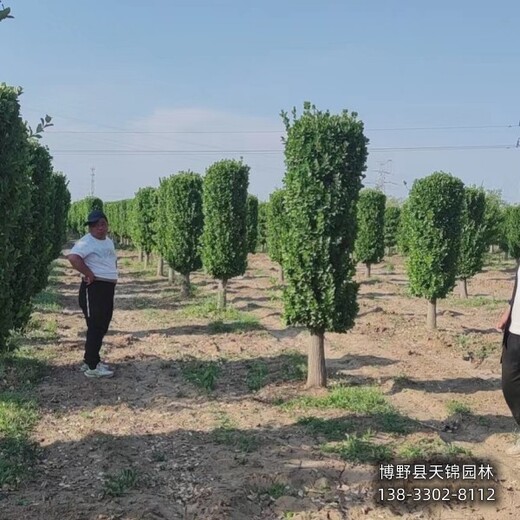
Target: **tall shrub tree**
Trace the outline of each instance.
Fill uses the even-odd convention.
[[[464,198],[464,186],[460,180],[447,173],[435,172],[429,176],[415,181],[409,196],[408,207],[409,256],[407,262],[407,269],[410,285],[410,292],[416,296],[426,298],[428,302],[427,328],[436,328],[436,306],[438,298],[445,298],[455,285],[460,245],[461,223],[461,214]]]
[[[257,248],[258,234],[258,213],[259,205],[258,198],[253,195],[247,195],[247,235],[248,253],[255,253]]]
[[[286,226],[286,216],[284,204],[284,189],[276,189],[270,196],[267,212],[267,245],[268,253],[272,261],[278,263],[280,267],[280,280],[284,281],[283,260],[283,237]]]
[[[506,213],[505,222],[505,229],[507,248],[509,255],[519,262],[520,258],[520,204],[509,206]]]
[[[384,258],[384,223],[386,196],[381,191],[373,189],[366,189],[361,191],[357,205],[357,237],[355,243],[355,257],[357,262],[363,263],[366,267],[366,276],[370,278],[371,272],[371,264],[378,263]]]
[[[53,259],[58,258],[67,239],[67,216],[69,212],[71,204],[71,197],[68,188],[68,182],[64,174],[59,172],[54,172],[52,178],[52,237],[52,241],[51,254]]]
[[[249,181],[249,167],[240,161],[232,160],[222,160],[211,165],[207,170],[203,185],[203,197],[204,229],[202,239],[202,260],[206,272],[219,281],[218,308],[222,309],[226,307],[226,290],[229,279],[244,274],[247,267],[247,231],[246,227],[247,209],[247,192]]]
[[[203,217],[202,200],[203,182],[200,175],[190,172],[180,172],[161,181],[158,193],[158,230],[157,237],[158,247],[163,257],[170,267],[182,275],[182,295],[186,297],[191,293],[190,276],[191,272],[201,268],[202,264],[200,256],[200,243],[203,227]]]
[[[387,204],[385,209],[384,224],[384,244],[388,251],[389,254],[397,245],[398,235],[400,222],[401,212],[401,208],[396,205],[389,205]]]
[[[259,202],[258,213],[258,237],[257,250],[264,253],[267,249],[267,222],[268,202]]]
[[[461,219],[462,230],[461,231],[461,240],[458,265],[458,277],[461,281],[461,295],[464,299],[468,297],[467,284],[467,280],[482,270],[484,262],[484,254],[486,250],[488,237],[486,232],[485,211],[486,200],[485,193],[482,189],[467,186],[464,190],[464,204]]]
[[[310,331],[307,387],[324,387],[327,381],[324,346],[325,331],[344,332],[353,326],[358,307],[356,299],[358,286],[353,279],[354,266],[351,258],[355,239],[356,204],[361,186],[367,155],[367,139],[363,133],[363,123],[357,119],[357,114],[345,111],[337,115],[317,110],[315,106],[305,102],[303,113],[298,117],[295,109],[291,120],[286,113],[282,113],[287,133],[285,144],[285,159],[286,165],[284,205],[287,218],[284,234],[283,263],[287,284],[284,293],[284,314],[288,325],[303,325]]]
[[[132,207],[132,237],[134,244],[138,246],[144,254],[144,263],[145,269],[149,264],[150,255],[155,247],[157,197],[157,190],[152,187],[146,187],[138,190],[135,195]]]
[[[24,229],[28,224],[30,212],[30,180],[28,167],[29,153],[26,128],[20,116],[19,96],[22,89],[13,88],[1,83],[0,88],[0,206],[3,212],[2,227],[0,234],[0,351],[6,350],[9,333],[13,325],[15,311],[14,306],[18,296],[13,291],[13,277],[18,276],[24,276],[25,272],[20,273],[16,272],[20,255],[17,240],[23,240]]]

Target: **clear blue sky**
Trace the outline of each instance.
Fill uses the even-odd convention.
[[[74,200],[89,194],[91,166],[96,168],[95,193],[107,201],[131,197],[140,186],[157,185],[160,178],[187,168],[203,173],[206,167],[217,159],[242,156],[251,167],[250,191],[264,199],[281,183],[284,171],[279,113],[310,100],[322,109],[357,111],[364,121],[371,146],[366,182],[375,183],[381,164],[388,172],[386,190],[390,196],[406,196],[404,183],[437,170],[451,171],[465,182],[502,190],[507,201],[520,201],[520,148],[514,148],[520,135],[520,3],[512,0],[489,1],[347,0],[265,0],[261,2],[174,0],[86,2],[58,0],[4,0],[16,18],[0,22],[0,81],[23,87],[22,108],[24,117],[33,125],[45,112],[53,116],[55,125],[43,138],[53,154],[55,167],[67,174]],[[511,145],[511,149],[449,149],[445,146],[465,147]],[[395,148],[442,147],[435,150],[399,150]],[[254,154],[238,150],[266,150],[270,153]],[[116,133],[133,130],[146,133]],[[434,127],[458,127],[423,130]]]

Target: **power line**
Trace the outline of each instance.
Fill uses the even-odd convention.
[[[206,149],[200,150],[173,150],[169,149],[147,150],[138,149],[132,150],[110,149],[59,149],[50,151],[54,154],[73,155],[135,155],[182,155],[211,154],[255,154],[260,155],[281,154],[285,153],[283,149],[248,149],[210,150]],[[500,150],[519,148],[519,146],[510,144],[498,144],[496,145],[456,145],[393,147],[369,147],[369,152],[398,152],[421,151],[482,150],[502,149]]]
[[[54,130],[47,133],[52,134],[129,134],[133,135],[178,134],[268,134],[281,134],[286,132],[283,130],[195,130],[173,131],[115,130],[94,130],[90,131],[78,130]],[[437,126],[415,127],[398,127],[376,128],[368,128],[364,130],[368,132],[387,131],[407,131],[452,130],[487,129],[505,129],[518,128],[520,124],[516,125],[508,124],[510,125],[484,125],[462,126]]]

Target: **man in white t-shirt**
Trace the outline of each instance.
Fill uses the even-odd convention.
[[[106,364],[102,363],[99,355],[103,340],[112,319],[115,287],[118,279],[117,258],[113,242],[107,237],[108,229],[108,221],[106,216],[101,210],[94,210],[89,215],[85,225],[89,227],[89,233],[77,241],[67,257],[73,267],[83,275],[79,293],[79,304],[84,314],[87,325],[87,335],[85,345],[84,363],[82,369],[87,377],[92,378],[111,377],[114,373]]]

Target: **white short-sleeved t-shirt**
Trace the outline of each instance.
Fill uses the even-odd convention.
[[[519,287],[517,286],[516,292],[514,296],[514,301],[513,306],[511,312],[511,323],[509,329],[510,332],[517,335],[520,335],[520,302]],[[520,267],[518,272],[517,277],[520,273]]]
[[[97,239],[89,233],[79,239],[69,253],[80,256],[84,261],[87,266],[93,273],[96,278],[113,281],[117,281],[118,277],[117,262],[117,258],[113,241],[108,237],[103,240]]]

